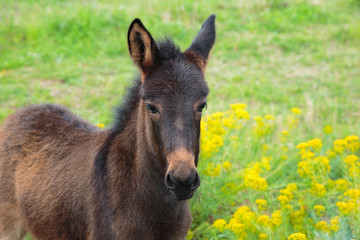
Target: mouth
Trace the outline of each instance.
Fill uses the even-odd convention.
[[[196,190],[190,190],[192,189],[187,190],[183,189],[179,190],[173,189],[175,190],[170,190],[170,191],[177,201],[178,200],[187,200],[192,198],[194,194],[194,191]]]

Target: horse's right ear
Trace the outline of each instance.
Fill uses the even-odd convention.
[[[151,68],[155,64],[156,58],[156,52],[158,49],[150,33],[146,29],[140,20],[136,17],[131,24],[128,31],[128,46],[130,54],[134,63],[138,66],[141,71],[142,75],[146,75]]]

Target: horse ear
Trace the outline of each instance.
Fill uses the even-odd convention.
[[[146,74],[151,68],[155,63],[155,58],[156,54],[155,54],[158,49],[151,35],[144,26],[140,20],[136,17],[131,24],[128,31],[128,45],[129,51],[133,61],[141,70],[142,74]]]
[[[188,49],[185,51],[188,52],[194,53],[202,57],[205,65],[210,52],[210,51],[215,41],[216,34],[215,27],[215,15],[210,15],[207,19],[202,26],[199,32]]]

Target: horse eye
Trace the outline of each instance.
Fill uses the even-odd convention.
[[[202,112],[205,107],[207,107],[207,103],[206,102],[204,103],[199,106],[198,106],[197,110],[198,112]]]
[[[153,114],[158,113],[159,112],[157,108],[154,106],[150,104],[146,103],[146,108]]]

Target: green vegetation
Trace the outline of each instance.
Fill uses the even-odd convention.
[[[80,116],[95,124],[103,123],[107,126],[111,124],[114,109],[121,101],[136,72],[127,51],[126,36],[128,26],[135,17],[139,17],[155,38],[170,36],[184,50],[188,47],[205,19],[212,13],[216,14],[217,38],[206,73],[211,92],[209,97],[207,114],[223,112],[214,126],[230,121],[229,104],[245,102],[251,119],[238,119],[243,127],[223,126],[223,131],[208,132],[220,136],[222,143],[204,151],[200,164],[202,185],[198,193],[191,202],[194,218],[192,229],[195,239],[238,239],[242,235],[237,235],[228,228],[221,232],[212,227],[214,220],[221,218],[228,224],[241,205],[249,206],[257,217],[282,210],[282,225],[276,229],[256,223],[252,225],[258,230],[247,232],[247,239],[260,239],[259,233],[266,233],[268,239],[283,239],[296,232],[305,232],[310,239],[356,239],[358,233],[350,225],[359,226],[360,215],[349,216],[340,211],[337,202],[344,192],[329,184],[329,180],[347,179],[347,189],[359,189],[359,185],[349,171],[349,164],[343,162],[350,153],[359,156],[359,152],[347,150],[334,156],[329,155],[329,150],[334,149],[333,141],[351,135],[360,136],[360,0],[321,0],[185,1],[169,1],[147,0],[135,2],[119,1],[22,0],[14,1],[4,0],[0,4],[0,123],[9,114],[28,104],[50,102],[64,105]],[[331,171],[318,174],[317,183],[324,185],[327,191],[324,196],[312,196],[310,189],[316,185],[310,175],[300,176],[298,164],[302,159],[296,146],[301,142],[306,142],[315,138],[322,139],[322,150],[311,149],[317,156],[328,156]],[[260,190],[245,184],[246,169],[251,169],[250,163],[261,162],[262,157],[271,157],[269,170],[263,169],[259,175],[267,181],[268,188]],[[278,199],[281,190],[294,181],[299,184],[290,203],[294,208],[285,213]],[[339,216],[341,228],[335,233],[315,225],[321,220],[329,223],[334,216]],[[303,224],[292,224],[290,215],[297,211],[305,216]],[[255,205],[255,199],[267,199],[268,210],[259,211]],[[319,217],[313,210],[314,205],[325,205],[326,215]],[[270,128],[263,134],[259,134],[260,119],[253,116],[263,116],[264,124]],[[225,194],[222,189],[232,183],[238,186]],[[289,110],[294,107],[301,109],[303,114],[297,115]],[[289,116],[298,118],[296,126],[292,126]],[[233,167],[228,170],[222,165],[227,160]],[[284,130],[289,132],[285,140],[281,137]],[[289,152],[281,152],[284,146]],[[329,127],[324,134],[324,126]]]

